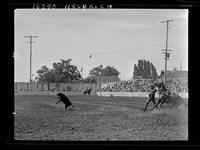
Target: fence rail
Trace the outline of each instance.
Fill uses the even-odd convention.
[[[101,96],[110,97],[111,95],[111,94],[116,97],[118,96],[125,97],[148,97],[148,94],[145,92],[96,92],[94,91],[90,94],[93,96]],[[47,96],[54,95],[58,92],[46,91],[21,91],[14,94],[17,95],[45,95]],[[79,95],[83,94],[81,93],[83,92],[63,92],[64,94],[72,96]],[[179,95],[183,98],[188,98],[188,93],[179,93]],[[158,97],[157,93],[155,97]]]
[[[30,83],[26,82],[15,82],[14,84],[14,88],[15,92],[30,91],[63,91],[61,92],[70,91],[82,91],[88,88],[96,89],[100,88],[101,85],[99,84],[81,83],[48,83],[50,84],[44,83],[32,83],[31,82],[31,86],[30,86],[29,87]],[[29,88],[31,87],[31,89]]]

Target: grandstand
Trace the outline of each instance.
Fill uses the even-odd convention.
[[[188,92],[188,71],[174,70],[172,71],[167,71],[167,88],[171,90],[171,91],[178,92]],[[164,76],[164,74],[161,74],[159,77],[159,79],[163,80]]]
[[[154,79],[132,79],[132,81],[123,81],[115,83],[107,83],[107,86],[102,86],[101,91],[104,92],[146,92],[149,85],[153,80]],[[167,88],[172,91],[180,93],[181,92],[188,92],[188,72],[186,71],[168,71],[167,74]],[[157,80],[163,80],[164,77],[162,73]]]
[[[168,79],[175,79],[184,80],[188,80],[188,71],[172,70],[174,71],[167,71],[166,74]],[[164,79],[164,74],[162,74],[158,77],[162,79],[163,77]]]

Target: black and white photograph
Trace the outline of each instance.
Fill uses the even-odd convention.
[[[155,9],[151,8],[123,9],[112,9],[110,4],[107,8],[89,9],[66,8],[58,9],[15,9],[14,14],[14,107],[13,115],[14,117],[14,139],[17,141],[65,141],[188,141],[189,130],[188,125],[188,18],[189,9]]]

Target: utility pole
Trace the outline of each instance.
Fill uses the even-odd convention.
[[[82,88],[83,78],[81,74],[81,81],[79,89],[81,91]],[[83,66],[80,71],[82,74],[83,68]]]
[[[168,50],[168,26],[169,22],[172,22],[174,20],[164,20],[166,21],[161,21],[161,23],[166,23],[166,29],[167,27],[166,32],[166,48],[161,50],[165,52],[163,52],[165,57],[164,60],[165,58],[165,67],[164,80],[164,84],[166,87],[167,73],[167,60],[169,60],[170,55],[169,51],[170,51],[172,50]]]
[[[32,72],[32,43],[36,43],[32,41],[33,38],[37,38],[39,36],[34,36],[30,35],[28,36],[23,36],[26,38],[30,38],[30,41],[25,43],[30,43],[30,79],[29,90],[32,90],[32,85],[31,87],[32,79],[31,80]]]
[[[182,71],[182,63],[181,61],[180,67],[180,71]]]

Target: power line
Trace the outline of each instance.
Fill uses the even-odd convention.
[[[140,50],[147,47],[150,47],[150,45],[145,45],[147,46],[143,46],[131,49],[123,50],[119,50],[109,51],[99,52],[91,53],[90,56],[91,59],[92,55],[97,55],[108,54],[117,53],[121,53],[133,51]],[[153,43],[152,43],[151,46],[155,44]]]
[[[23,36],[26,38],[30,38],[30,41],[25,43],[30,43],[30,86],[29,84],[30,91],[32,89],[31,86],[32,78],[31,80],[32,70],[32,43],[36,43],[32,41],[33,38],[37,38],[39,36],[34,36],[30,35],[28,36]]]
[[[164,81],[165,86],[166,85],[167,71],[167,60],[169,60],[170,55],[169,51],[170,51],[172,50],[168,50],[168,32],[169,24],[168,26],[169,22],[172,22],[174,20],[164,20],[166,21],[161,21],[161,23],[166,23],[166,48],[161,50],[163,51],[165,58],[164,56],[165,62],[165,66]]]

